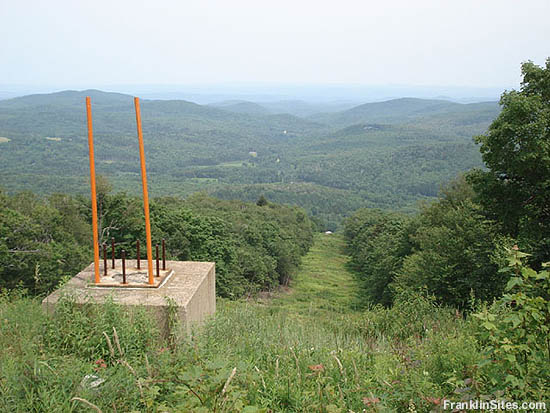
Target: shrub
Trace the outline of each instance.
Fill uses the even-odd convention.
[[[538,272],[524,265],[522,261],[528,254],[520,252],[517,248],[510,250],[509,267],[502,270],[503,274],[511,269],[513,274],[506,286],[506,293],[493,306],[473,315],[479,322],[479,339],[490,356],[490,360],[480,366],[485,373],[490,383],[499,388],[506,388],[509,394],[517,399],[526,399],[539,400],[550,392],[550,273],[547,269]]]

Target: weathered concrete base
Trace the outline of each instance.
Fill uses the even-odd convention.
[[[189,334],[193,327],[202,324],[209,315],[214,314],[216,308],[215,289],[215,263],[210,262],[172,261],[166,261],[167,267],[173,270],[173,274],[157,288],[129,287],[96,287],[92,282],[94,275],[94,267],[93,263],[70,280],[65,286],[51,294],[43,300],[42,305],[47,312],[54,312],[57,301],[64,295],[68,295],[79,304],[90,303],[101,304],[108,298],[112,298],[114,302],[122,306],[137,307],[144,307],[158,320],[160,331],[168,332],[170,307],[175,308],[176,314],[184,330]],[[133,260],[127,260],[127,266],[133,265]]]

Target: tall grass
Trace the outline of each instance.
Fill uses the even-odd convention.
[[[377,307],[362,311],[357,310],[353,277],[345,269],[340,239],[327,240],[323,238],[306,258],[292,292],[261,301],[218,301],[218,311],[205,326],[190,336],[162,338],[152,318],[142,312],[129,312],[111,302],[102,307],[90,305],[79,308],[67,298],[50,317],[42,312],[39,301],[14,293],[0,297],[0,411],[27,412],[78,412],[92,411],[113,412],[341,412],[430,411],[439,409],[442,398],[451,396],[475,378],[475,365],[483,358],[467,322],[450,310],[436,306],[425,297],[405,297],[390,310]],[[105,380],[95,388],[90,381]]]
[[[65,303],[52,318],[45,317],[36,300],[19,297],[1,300],[0,405],[3,411],[85,411],[91,409],[74,397],[84,399],[104,411],[202,411],[238,411],[248,405],[280,412],[343,411],[404,411],[413,403],[418,411],[428,411],[438,399],[451,395],[456,388],[453,383],[468,378],[472,367],[481,357],[473,340],[466,334],[467,326],[449,312],[437,311],[419,327],[412,322],[393,330],[387,319],[397,320],[403,314],[393,310],[375,309],[362,314],[336,315],[317,324],[313,319],[299,316],[284,308],[273,308],[242,302],[221,302],[216,316],[191,338],[181,337],[172,349],[159,335],[145,315],[138,322],[112,303],[101,315],[89,309],[75,309],[70,302]],[[96,389],[81,384],[85,376],[91,374],[106,381]],[[235,368],[232,380],[224,386]],[[146,325],[144,331],[136,325]]]

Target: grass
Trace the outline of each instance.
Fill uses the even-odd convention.
[[[33,412],[135,411],[144,412],[374,412],[431,411],[443,397],[452,397],[456,389],[465,387],[464,380],[475,380],[475,365],[482,358],[465,322],[447,310],[435,307],[427,300],[418,298],[403,302],[390,310],[379,308],[361,312],[354,276],[345,269],[347,258],[343,252],[343,241],[340,236],[319,234],[288,291],[278,293],[271,299],[231,301],[218,300],[217,315],[191,337],[180,336],[175,340],[161,340],[152,321],[144,313],[130,314],[111,303],[99,309],[92,307],[78,308],[67,300],[52,318],[40,311],[39,301],[13,294],[0,297],[0,411]],[[106,381],[95,389],[83,384],[84,377],[90,373]]]
[[[321,318],[329,312],[335,312],[341,314],[346,314],[357,310],[358,293],[359,287],[353,275],[348,272],[346,265],[348,258],[344,253],[344,240],[339,234],[328,235],[324,234],[317,234],[314,245],[303,259],[299,273],[291,284],[291,293],[283,294],[272,300],[270,305],[274,307],[280,307],[298,314],[306,313],[310,316]]]

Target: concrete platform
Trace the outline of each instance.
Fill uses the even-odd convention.
[[[69,295],[78,303],[88,303],[101,304],[108,298],[112,297],[113,301],[119,305],[133,307],[143,306],[153,315],[159,324],[161,331],[167,332],[169,328],[169,312],[170,303],[176,307],[177,316],[185,332],[190,333],[193,327],[202,324],[209,315],[214,314],[216,308],[215,289],[215,262],[166,261],[166,266],[173,272],[156,288],[150,288],[127,286],[121,287],[97,286],[93,283],[94,273],[94,267],[93,263],[70,280],[65,286],[51,294],[43,300],[42,305],[47,312],[54,312],[57,301],[64,295]],[[133,260],[126,260],[128,267],[136,264]],[[115,266],[121,265],[118,259]]]

